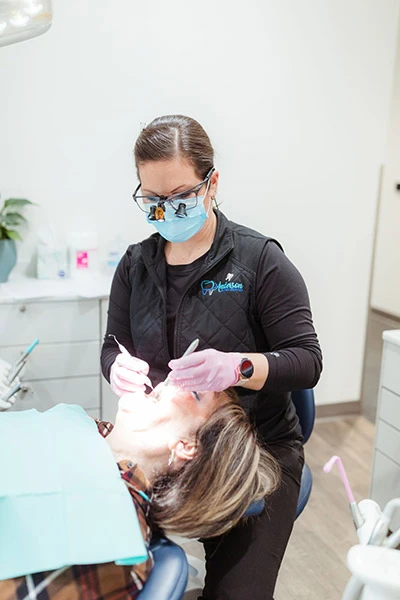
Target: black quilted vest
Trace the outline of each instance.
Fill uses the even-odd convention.
[[[130,304],[131,326],[135,355],[151,365],[150,378],[155,385],[164,379],[169,371],[168,365],[169,359],[181,356],[193,339],[200,338],[199,350],[211,347],[221,351],[250,352],[267,352],[269,347],[262,330],[258,325],[256,301],[256,273],[261,254],[266,244],[272,240],[253,230],[229,221],[222,213],[217,211],[218,223],[214,242],[198,272],[194,273],[180,300],[176,316],[174,343],[174,357],[170,356],[168,349],[166,318],[166,266],[164,254],[165,241],[158,233],[130,247],[131,261],[129,276],[132,291]],[[296,418],[288,394],[273,395],[237,388],[242,404],[265,438],[299,437]]]

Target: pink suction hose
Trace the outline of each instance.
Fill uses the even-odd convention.
[[[334,464],[337,463],[338,467],[346,492],[349,499],[350,507],[355,527],[358,529],[362,526],[365,521],[356,502],[349,483],[348,478],[343,465],[341,458],[335,455],[330,458],[330,460],[324,465],[323,470],[326,474],[330,472]]]

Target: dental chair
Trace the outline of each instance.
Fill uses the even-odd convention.
[[[187,585],[189,568],[185,552],[179,545],[166,538],[159,538],[151,542],[151,550],[153,554],[154,562],[154,566],[149,578],[145,586],[138,596],[138,600],[181,600],[185,591]]]
[[[144,588],[138,596],[138,600],[182,600],[188,580],[189,568],[185,552],[179,545],[166,538],[161,538],[152,542],[151,547],[154,558],[154,568]],[[313,429],[315,418],[315,405],[313,388],[292,392],[292,398],[301,426],[303,437],[304,445],[309,438]],[[312,486],[312,474],[306,462],[303,467],[301,484],[297,507],[296,518],[302,513],[310,497]],[[244,517],[256,516],[260,514],[264,508],[264,500],[252,504],[246,512]]]
[[[315,419],[315,402],[313,389],[306,389],[292,392],[292,400],[296,409],[302,431],[303,439],[303,445],[307,442],[313,430]],[[312,488],[312,473],[306,462],[304,464],[302,472],[301,484],[298,501],[296,515],[297,519],[304,509],[310,497]]]
[[[315,402],[313,389],[305,389],[292,392],[292,401],[296,409],[302,431],[303,439],[303,445],[307,442],[313,430],[315,418]],[[298,501],[296,515],[297,519],[304,509],[310,497],[312,488],[312,474],[310,469],[305,462],[302,472],[301,484]],[[260,515],[264,507],[264,500],[252,504],[246,512],[245,517]]]

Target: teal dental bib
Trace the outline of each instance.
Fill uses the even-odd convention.
[[[80,406],[60,404],[43,413],[33,410],[0,413],[0,580],[77,564],[90,564],[119,561],[129,565],[147,560],[147,553],[132,500],[107,443],[98,432],[95,423]]]

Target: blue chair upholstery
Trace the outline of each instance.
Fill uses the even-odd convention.
[[[315,405],[313,389],[306,389],[292,392],[292,400],[299,418],[303,436],[303,443],[306,443],[310,436],[313,429],[315,418]],[[307,464],[304,464],[302,474],[301,483],[296,514],[296,519],[304,509],[310,497],[312,486],[312,474]],[[246,517],[256,516],[260,514],[264,508],[264,500],[252,503],[244,515]]]
[[[315,415],[315,408],[314,393],[313,389],[306,389],[292,392],[292,401],[296,409],[302,431],[304,445],[308,440],[314,427]]]
[[[149,578],[145,586],[138,596],[139,600],[181,600],[185,591],[188,579],[188,564],[184,550],[178,545],[168,539],[161,538],[152,542],[151,547],[154,559],[154,566]]]
[[[299,418],[303,436],[303,443],[307,442],[313,429],[315,420],[315,402],[313,389],[306,389],[292,392],[292,400]],[[310,497],[312,488],[312,474],[310,469],[305,462],[303,468],[301,482],[296,514],[297,519],[304,509]]]
[[[296,513],[296,517],[297,519],[304,509],[308,501],[311,494],[312,486],[312,474],[310,469],[306,463],[305,463],[303,467],[302,474],[301,483]]]

